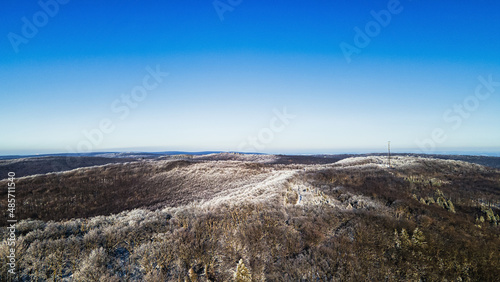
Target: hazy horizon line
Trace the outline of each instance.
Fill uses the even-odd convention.
[[[249,152],[229,150],[153,150],[130,148],[123,148],[121,149],[115,149],[87,152],[36,152],[0,153],[0,157],[25,157],[48,156],[83,155],[120,154],[170,154],[174,153],[199,155],[203,154],[222,153],[260,154],[271,155],[325,155],[348,154],[380,154],[387,153],[387,150],[377,149],[336,149],[314,150],[290,150],[257,152]],[[461,149],[453,148],[448,149],[430,150],[426,151],[417,149],[391,149],[391,153],[396,154],[418,154],[431,155],[435,154],[440,155],[461,155],[484,156],[496,156],[500,157],[500,148],[465,148]]]

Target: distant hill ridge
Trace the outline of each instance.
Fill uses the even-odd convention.
[[[170,159],[174,157],[177,159],[190,156],[202,160],[228,160],[240,158],[236,156],[264,156],[265,154],[211,151],[197,152],[169,151],[165,152],[112,152],[96,153],[74,154],[60,154],[21,156],[0,156],[0,179],[6,179],[8,172],[15,172],[17,177],[54,172],[58,172],[70,170],[81,167],[88,167],[107,164],[128,162],[147,159]],[[275,156],[274,163],[289,164],[321,164],[334,163],[343,159],[352,157],[373,156],[385,156],[385,154],[379,153],[372,153],[370,154],[301,155],[267,155],[270,156]],[[483,165],[488,167],[500,169],[500,157],[482,156],[454,155],[444,155],[432,154],[434,155],[403,153],[397,153],[392,156],[409,156],[431,158],[447,160],[456,160]]]

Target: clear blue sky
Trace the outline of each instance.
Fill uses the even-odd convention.
[[[1,107],[0,154],[64,153],[69,151],[164,150],[200,151],[205,150],[236,150],[278,153],[330,153],[348,151],[383,151],[389,139],[398,151],[431,151],[453,150],[500,151],[500,84],[500,34],[500,1],[352,1],[263,1],[251,0],[191,1],[83,1],[59,0],[23,1],[5,0],[0,3],[0,101]],[[148,74],[158,70],[169,74],[156,80]],[[291,118],[279,119],[276,113],[285,110]],[[494,81],[483,87],[479,77]],[[124,101],[133,91],[139,99]],[[144,79],[149,89],[142,93]]]

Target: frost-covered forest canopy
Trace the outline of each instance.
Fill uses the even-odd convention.
[[[233,154],[224,153],[199,156],[172,156],[157,158],[136,158],[110,162],[85,159],[85,167],[61,169],[56,172],[36,172],[16,179],[17,217],[16,242],[17,276],[7,276],[8,232],[4,221],[1,232],[3,242],[0,249],[1,280],[36,281],[353,281],[494,281],[500,276],[500,169],[462,161],[410,156],[393,156],[390,168],[385,156],[356,156],[339,158]],[[21,167],[19,162],[9,160],[0,164]],[[0,201],[2,207],[6,206],[6,192],[4,188]],[[5,179],[0,181],[0,187],[7,187]]]

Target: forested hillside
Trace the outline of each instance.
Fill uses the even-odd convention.
[[[368,281],[496,281],[500,275],[500,170],[460,161],[396,156],[388,167],[387,158],[379,156],[355,157],[312,164],[304,160],[292,161],[276,156],[219,154],[199,157],[142,160],[89,167],[16,179],[17,218],[22,220],[16,225],[18,269],[16,277],[7,276],[7,229],[3,227],[0,259],[2,280],[43,281],[52,279],[70,281]],[[6,206],[6,191],[1,191],[0,204]],[[5,188],[8,184],[4,179],[0,185]]]

